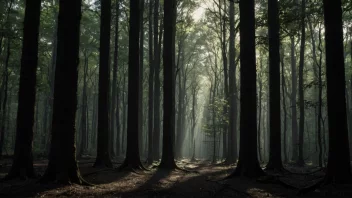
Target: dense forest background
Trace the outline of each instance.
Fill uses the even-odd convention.
[[[136,1],[116,0],[85,0],[81,1],[47,0],[24,1],[18,0],[1,0],[0,8],[0,158],[14,160],[9,176],[31,177],[35,175],[32,160],[49,159],[49,164],[43,180],[57,180],[75,183],[86,183],[80,175],[76,160],[94,159],[94,167],[114,167],[116,163],[123,162],[119,169],[133,170],[159,166],[166,168],[178,168],[175,161],[187,160],[191,162],[208,161],[214,164],[234,165],[239,159],[238,170],[233,175],[257,177],[265,174],[257,168],[261,166],[283,173],[288,164],[303,168],[307,166],[317,166],[326,170],[329,166],[329,157],[336,161],[334,167],[338,168],[337,163],[350,160],[352,135],[352,2],[345,0],[333,5],[332,1],[304,0],[258,0],[245,3],[226,0],[140,0]],[[326,7],[330,4],[337,11],[341,11],[341,29],[338,17],[330,16]],[[334,181],[343,181],[347,178],[335,177],[339,171],[327,171]],[[328,27],[336,27],[335,31],[329,31]],[[340,172],[351,170],[343,167]],[[336,157],[336,151],[344,157]],[[332,21],[338,25],[327,25]],[[338,30],[342,30],[340,39]]]

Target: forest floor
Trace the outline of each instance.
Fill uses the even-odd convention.
[[[15,180],[0,183],[0,197],[259,197],[298,197],[297,193],[299,189],[309,186],[315,183],[324,176],[324,172],[315,167],[309,166],[302,168],[298,168],[288,164],[285,168],[296,174],[288,173],[279,175],[274,173],[269,174],[275,176],[269,176],[261,178],[257,180],[251,180],[242,178],[224,179],[227,176],[234,170],[234,166],[221,164],[213,164],[208,161],[203,161],[191,162],[188,160],[182,160],[177,163],[179,167],[188,171],[175,170],[170,172],[163,170],[151,169],[150,171],[124,172],[119,172],[115,169],[101,169],[91,168],[95,160],[87,158],[79,161],[81,173],[85,180],[96,185],[90,186],[81,186],[77,185],[65,186],[54,184],[38,184],[36,180]],[[324,188],[299,196],[300,197],[352,197],[352,186],[325,186]],[[3,178],[9,170],[11,163],[10,159],[0,160],[0,178]],[[46,160],[35,160],[35,168],[38,174],[43,175],[47,162]],[[121,158],[113,162],[117,168],[122,161]]]

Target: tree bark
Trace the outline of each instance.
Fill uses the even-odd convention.
[[[88,147],[87,140],[88,133],[87,126],[87,115],[88,109],[87,111],[88,106],[87,101],[87,85],[88,65],[88,56],[86,50],[84,53],[84,58],[83,71],[84,69],[83,76],[83,84],[82,99],[81,118],[81,143],[80,147],[79,156],[81,156],[87,152],[87,145]]]
[[[11,54],[11,38],[7,38],[7,52],[6,56],[5,61],[3,76],[2,89],[4,93],[2,104],[0,104],[2,110],[1,119],[0,138],[0,158],[2,157],[4,144],[5,135],[6,119],[7,115],[7,111],[6,107],[8,96],[8,87],[9,71],[8,73],[9,62]]]
[[[139,21],[140,27],[140,41],[139,46],[140,44],[139,50],[140,48],[139,60],[140,72],[139,89],[138,87],[139,93],[139,100],[138,109],[139,107],[138,114],[139,118],[138,118],[139,144],[140,153],[142,154],[143,148],[143,93],[144,65],[144,20],[143,22],[144,16],[144,4],[145,4],[144,0],[140,0],[140,23]]]
[[[284,47],[282,47],[281,56],[281,73],[282,91],[282,103],[283,107],[282,108],[284,113],[283,118],[284,118],[283,125],[283,136],[284,134],[283,141],[283,147],[284,159],[284,163],[286,163],[288,162],[287,143],[287,118],[286,99],[286,83],[285,76],[284,55]]]
[[[164,110],[163,121],[163,138],[162,157],[161,162],[159,168],[166,169],[173,169],[177,168],[174,160],[173,143],[173,139],[172,137],[175,132],[175,59],[174,61],[175,56],[173,56],[174,51],[176,26],[176,0],[169,0],[164,2],[164,38],[163,57],[164,71],[163,69],[164,77],[164,99],[163,106]]]
[[[270,130],[270,140],[269,161],[265,169],[281,171],[284,169],[282,164],[281,151],[281,118],[280,95],[280,38],[279,31],[280,27],[279,20],[279,9],[277,0],[268,0],[268,10],[269,18],[268,16],[269,32],[269,94]]]
[[[155,71],[154,82],[154,124],[153,145],[153,159],[158,161],[160,158],[160,153],[159,149],[160,145],[160,51],[158,38],[162,35],[158,35],[159,13],[159,0],[155,0],[154,9],[154,67]]]
[[[40,16],[41,0],[37,0],[33,1],[27,1],[26,6],[24,22],[23,39],[20,80],[17,119],[17,123],[16,138],[14,160],[10,171],[7,177],[10,178],[18,177],[31,178],[35,177],[35,174],[33,166],[33,156],[32,152],[33,146],[33,139],[34,131],[33,131],[35,107],[36,95],[36,74],[38,62],[38,48],[39,32]]]
[[[140,48],[139,50],[140,28],[140,0],[130,1],[130,19],[129,23],[130,27],[129,36],[129,56],[128,79],[128,100],[127,135],[127,146],[126,157],[123,163],[119,169],[121,170],[125,169],[129,170],[144,169],[144,168],[140,160],[139,151],[139,144],[138,137],[139,133],[138,128],[139,119],[138,115],[139,109],[138,107],[140,98],[139,95],[139,91],[134,91],[139,89],[140,73],[140,69],[139,60],[134,57],[139,57]]]
[[[306,37],[305,24],[305,18],[306,0],[302,0],[301,27],[301,46],[300,53],[299,74],[299,103],[300,109],[299,130],[299,150],[297,162],[297,165],[302,166],[304,165],[304,155],[303,151],[304,141],[304,131],[305,115],[305,111],[304,90],[304,80],[303,78],[304,68],[305,44]]]
[[[118,121],[119,117],[118,115],[119,109],[118,110],[117,92],[118,86],[117,82],[118,62],[118,49],[119,31],[118,33],[119,27],[119,0],[115,0],[115,9],[116,15],[115,19],[114,42],[114,49],[113,70],[113,79],[111,89],[112,89],[111,110],[110,131],[110,154],[112,157],[117,155],[118,157],[119,153],[115,152],[114,143],[119,146],[119,125]],[[116,139],[115,136],[115,120],[116,122]],[[119,150],[117,146],[116,150]]]
[[[256,127],[257,119],[256,94],[256,64],[255,57],[256,59],[255,50],[255,19],[254,6],[255,8],[254,0],[239,1],[240,9],[240,21],[246,21],[246,23],[240,23],[240,44],[241,54],[240,52],[241,60],[241,98],[240,129],[240,151],[238,165],[234,173],[229,177],[236,176],[242,176],[254,178],[264,175],[264,171],[260,168],[257,156],[257,131]]]
[[[234,2],[230,2],[230,6],[229,10],[230,16],[230,33],[229,56],[229,94],[230,106],[229,123],[228,140],[228,144],[227,163],[235,163],[238,157],[237,154],[237,87],[236,82],[236,64],[235,59],[236,55],[235,42],[236,35],[235,28],[235,7]]]
[[[263,88],[262,75],[258,75],[258,77],[261,79],[258,79],[259,83],[259,91],[258,96],[259,100],[258,104],[259,108],[258,123],[258,128],[257,126],[258,134],[257,140],[258,148],[259,162],[263,162],[262,153],[261,139],[262,133],[262,126],[261,128],[262,122],[262,106],[263,92]],[[263,69],[262,58],[262,54],[260,54],[260,64],[259,62],[260,67],[260,71],[263,72],[262,69]]]
[[[77,103],[78,62],[79,52],[80,23],[81,15],[81,0],[77,0],[73,1],[60,1],[60,5],[58,27],[58,38],[57,55],[55,77],[55,87],[53,113],[51,148],[49,158],[49,163],[41,182],[55,181],[66,184],[73,183],[81,184],[85,183],[80,174],[76,159],[76,154],[75,137],[76,133],[75,126],[75,122]],[[70,42],[70,46],[66,44]]]
[[[345,82],[345,77],[344,54],[343,44],[342,13],[341,0],[330,1],[324,0],[324,6],[325,32],[326,54],[326,69],[327,91],[328,116],[329,128],[329,152],[327,170],[325,177],[325,182],[338,184],[345,183],[351,183],[352,179],[350,163],[350,159],[346,113]]]
[[[290,36],[291,44],[291,73],[292,73],[291,77],[292,89],[291,98],[292,118],[292,124],[291,122],[292,128],[292,153],[291,160],[295,162],[298,158],[298,138],[297,119],[297,109],[296,105],[297,89],[297,72],[296,63],[295,44],[295,40],[294,36]]]
[[[93,167],[113,167],[110,157],[109,150],[109,116],[108,112],[109,104],[109,85],[110,77],[109,73],[110,39],[111,13],[111,0],[101,0],[101,15],[100,38],[100,44],[99,77],[99,87],[98,110],[98,135],[97,156]]]
[[[149,23],[149,29],[148,33],[149,39],[149,83],[148,93],[149,91],[148,100],[148,151],[148,155],[147,160],[148,164],[152,164],[153,162],[153,124],[154,118],[153,120],[154,110],[154,86],[153,88],[154,82],[154,71],[155,73],[154,64],[155,60],[153,54],[153,5],[154,1],[153,0],[149,0],[149,17],[148,15]]]

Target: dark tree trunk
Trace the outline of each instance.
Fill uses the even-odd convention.
[[[128,107],[127,130],[127,146],[126,157],[124,162],[119,169],[121,170],[124,169],[130,170],[143,169],[143,166],[140,160],[139,152],[138,129],[138,122],[139,117],[137,116],[139,111],[138,105],[139,103],[139,92],[134,90],[138,90],[139,86],[140,76],[140,71],[139,60],[134,57],[139,57],[139,50],[140,22],[140,10],[139,8],[140,4],[140,0],[130,1],[130,19],[129,26],[130,24],[129,38],[129,56],[128,79]]]
[[[284,118],[283,125],[283,147],[284,159],[284,163],[287,163],[288,161],[287,148],[287,117],[286,100],[286,96],[285,92],[286,86],[285,74],[284,57],[284,47],[282,47],[281,58],[281,73],[282,91],[282,103],[283,107],[282,108],[284,113],[283,118]]]
[[[125,153],[126,149],[126,140],[125,142],[126,136],[126,115],[127,111],[126,94],[126,77],[124,74],[123,79],[123,88],[122,95],[123,93],[122,102],[122,131],[121,146],[122,150],[121,148],[122,153],[126,154]]]
[[[9,178],[18,177],[27,177],[31,178],[35,176],[33,165],[33,156],[32,152],[33,138],[34,133],[33,130],[36,95],[36,73],[38,62],[38,47],[40,16],[41,0],[37,0],[33,1],[26,1],[26,6],[24,22],[23,39],[21,66],[20,80],[18,100],[17,125],[14,160],[10,171],[7,177]]]
[[[297,165],[302,166],[304,165],[304,155],[303,151],[304,141],[304,132],[305,112],[304,91],[304,81],[303,76],[304,68],[305,42],[306,38],[305,23],[305,8],[306,0],[302,0],[301,27],[301,46],[300,53],[299,74],[299,103],[300,109],[299,130],[299,150],[297,162]]]
[[[176,20],[176,0],[169,0],[164,2],[164,37],[163,58],[164,70],[163,68],[164,80],[164,99],[163,106],[164,110],[163,121],[163,138],[162,157],[161,162],[159,168],[168,169],[173,169],[177,167],[174,160],[173,141],[172,137],[175,132],[175,62],[174,58],[173,53],[175,53],[174,49],[175,42]]]
[[[192,152],[191,157],[191,161],[195,161],[195,128],[197,123],[196,116],[197,98],[198,89],[199,89],[197,82],[193,82],[192,85],[192,103],[191,120],[192,118],[191,125],[191,148]]]
[[[222,57],[223,61],[224,77],[224,92],[226,104],[223,108],[223,112],[224,116],[227,116],[228,109],[227,104],[228,106],[229,96],[229,82],[228,67],[227,52],[226,47],[227,33],[226,24],[227,26],[226,20],[226,16],[225,12],[222,16],[221,8],[219,9],[220,13],[220,17],[222,17],[221,21],[222,25],[221,29],[222,31],[222,44],[221,42],[222,48]],[[226,139],[226,135],[228,131],[228,125],[225,123],[223,123],[223,144],[224,158],[227,158],[227,150]],[[226,0],[223,0],[224,6],[224,10],[227,11]],[[221,0],[220,1],[220,6],[221,4]],[[232,57],[230,58],[234,58],[236,57]]]
[[[142,154],[143,148],[143,93],[144,65],[144,20],[143,22],[144,16],[144,4],[145,4],[144,0],[140,0],[140,45],[139,50],[140,48],[139,61],[140,72],[139,89],[138,87],[139,93],[139,102],[138,107],[139,109],[138,114],[139,118],[138,118],[139,144],[140,153]]]
[[[259,99],[258,105],[259,109],[258,120],[258,128],[257,126],[258,133],[257,131],[258,135],[257,139],[258,148],[259,162],[261,163],[263,162],[262,153],[261,139],[262,133],[262,126],[261,128],[262,122],[262,110],[263,88],[262,76],[261,74],[257,76],[261,79],[258,79],[259,89],[258,97]],[[263,68],[262,59],[262,54],[260,54],[260,68],[261,72]],[[265,159],[265,156],[264,157]]]
[[[350,84],[351,100],[352,102],[352,76],[351,74]],[[350,46],[351,54],[350,53],[351,57],[351,61],[352,59],[352,39],[350,42]],[[352,129],[351,129],[349,132],[350,134],[350,143],[352,143]],[[351,128],[352,128],[352,121],[352,117],[349,122],[350,122]],[[352,147],[350,147],[350,154],[352,154]],[[352,115],[352,108],[350,111],[351,117]],[[352,65],[352,60],[351,62],[351,67]],[[352,33],[351,31],[351,35],[352,37]]]
[[[98,118],[97,113],[98,106],[97,101],[97,94],[93,94],[92,99],[93,97],[92,101],[93,105],[92,106],[93,110],[92,115],[92,146],[95,147],[96,147],[97,143],[97,122]]]
[[[3,152],[5,135],[5,131],[7,115],[7,111],[6,107],[8,96],[8,84],[9,74],[8,70],[9,66],[9,62],[11,54],[11,40],[9,37],[7,40],[7,52],[5,60],[4,70],[3,75],[2,90],[4,93],[2,104],[0,104],[2,111],[0,117],[1,115],[1,119],[0,138],[0,159],[2,156]]]
[[[291,74],[292,88],[291,98],[292,118],[292,124],[291,122],[292,128],[292,155],[291,160],[295,162],[298,158],[298,138],[297,119],[297,109],[296,105],[297,89],[297,72],[296,63],[295,44],[295,40],[293,36],[290,37],[291,41],[291,70],[292,76]]]
[[[257,132],[256,125],[257,121],[256,92],[256,66],[255,57],[256,59],[255,50],[255,19],[254,6],[255,8],[254,0],[249,0],[245,1],[240,1],[240,21],[246,21],[246,23],[240,23],[240,33],[241,41],[240,39],[241,59],[241,103],[240,126],[240,151],[238,165],[235,171],[231,176],[242,176],[254,178],[264,175],[264,171],[260,168],[257,156]]]
[[[176,141],[175,154],[175,158],[177,159],[181,158],[182,146],[182,137],[184,132],[183,125],[183,118],[182,118],[184,115],[183,111],[184,101],[184,90],[182,84],[182,73],[184,73],[180,70],[183,70],[183,62],[179,63],[179,61],[177,61],[178,63],[178,67],[177,69],[179,70],[177,76],[178,80],[177,85],[178,83],[178,109],[177,120],[176,129],[177,127],[176,134]],[[182,43],[181,41],[179,45],[178,48],[178,60],[182,55],[183,57],[183,53],[181,51],[182,47],[183,49],[183,44],[180,44]]]
[[[160,158],[160,153],[159,149],[160,145],[160,51],[158,37],[162,35],[158,35],[159,11],[159,0],[155,0],[154,7],[154,67],[155,71],[154,82],[154,124],[153,145],[153,159],[158,161]]]
[[[153,0],[149,0],[149,17],[148,15],[149,21],[149,29],[148,33],[149,39],[149,75],[148,102],[148,155],[147,160],[148,164],[152,164],[153,162],[153,125],[154,105],[154,73],[155,68],[154,70],[153,49]]]
[[[317,64],[318,68],[318,111],[318,128],[317,132],[318,137],[319,157],[319,166],[322,167],[323,165],[323,159],[322,136],[322,131],[321,127],[322,121],[322,117],[323,99],[323,95],[322,91],[323,91],[322,72],[322,54],[323,56],[322,49],[322,41],[321,28],[319,31],[319,45],[320,57],[319,64]]]
[[[324,0],[325,37],[326,49],[326,68],[327,90],[328,117],[329,127],[329,152],[327,170],[325,178],[325,182],[330,183],[335,183],[339,184],[344,183],[351,183],[352,179],[350,163],[350,159],[346,113],[345,82],[344,52],[343,47],[342,11],[341,4],[341,0],[336,0],[332,1]]]
[[[117,146],[119,145],[119,132],[118,115],[119,109],[116,107],[118,107],[117,94],[117,87],[118,87],[117,83],[118,61],[118,39],[119,35],[118,31],[119,27],[119,0],[115,0],[116,8],[115,6],[116,15],[115,20],[114,41],[114,49],[113,70],[113,79],[111,89],[112,89],[111,104],[111,109],[110,130],[110,154],[112,157],[117,155],[118,157],[119,153],[115,152],[114,144],[116,139],[116,147]],[[116,122],[116,138],[115,137],[115,120]],[[119,150],[118,146],[115,150]]]
[[[88,65],[88,57],[87,52],[84,52],[84,63],[83,68],[84,72],[83,73],[83,84],[82,99],[81,118],[81,143],[79,152],[79,156],[80,156],[84,155],[87,151],[88,144],[87,139],[88,135],[87,124],[87,114],[88,110],[87,97],[87,85]]]
[[[115,113],[116,129],[116,156],[120,156],[121,152],[121,132],[120,115],[120,107],[119,109],[120,99],[119,93],[120,91],[119,86],[117,83],[116,92],[116,109]]]
[[[236,64],[235,59],[236,55],[235,42],[236,33],[235,32],[235,7],[234,2],[230,2],[230,10],[229,8],[230,16],[230,33],[229,56],[229,93],[228,97],[230,104],[229,122],[228,141],[228,147],[227,160],[226,158],[227,163],[235,163],[237,160],[237,107],[237,103],[236,70]]]
[[[71,183],[76,183],[81,184],[84,182],[80,175],[80,172],[77,164],[76,157],[75,134],[76,136],[75,122],[77,103],[78,62],[79,52],[80,23],[81,15],[81,0],[76,0],[74,1],[60,1],[60,5],[58,27],[58,38],[57,55],[55,75],[55,87],[53,113],[51,148],[49,158],[49,163],[43,178],[42,179],[43,182],[51,181],[55,181],[66,184]],[[66,44],[70,42],[70,46]]]
[[[109,118],[108,114],[109,100],[109,83],[110,79],[109,70],[110,43],[110,36],[111,14],[111,0],[101,0],[101,15],[100,38],[100,53],[99,76],[99,88],[98,111],[98,135],[97,156],[93,167],[113,167],[110,157],[109,152]]]
[[[280,97],[280,51],[279,18],[279,9],[277,0],[268,0],[268,16],[269,32],[269,93],[270,131],[270,140],[269,161],[266,167],[267,170],[275,170],[282,171],[283,169],[282,161],[281,156],[281,120]]]
[[[217,81],[216,72],[215,74],[215,80],[212,92],[212,115],[213,135],[213,163],[215,164],[217,160],[216,157],[216,134],[217,130],[216,121],[216,112],[215,101],[217,86],[218,86]]]

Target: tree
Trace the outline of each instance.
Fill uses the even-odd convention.
[[[139,8],[140,4],[139,0],[130,1],[130,19],[129,23],[130,27],[129,34],[129,53],[128,58],[129,62],[128,73],[128,102],[127,135],[127,146],[126,157],[123,163],[119,169],[121,170],[126,169],[134,170],[139,169],[144,169],[144,168],[140,160],[139,151],[139,144],[138,137],[139,133],[138,128],[138,118],[139,107],[138,108],[139,100],[139,91],[137,91],[139,86],[140,76],[139,78],[140,72],[139,59],[134,57],[139,57],[139,48],[140,26],[140,10]]]
[[[268,0],[268,13],[269,35],[269,99],[270,111],[269,109],[270,117],[270,140],[269,161],[266,167],[267,170],[277,170],[281,171],[283,168],[281,156],[281,125],[280,92],[280,56],[279,19],[279,15],[278,0]]]
[[[160,153],[159,149],[160,145],[160,54],[161,48],[159,47],[161,44],[158,39],[162,37],[161,35],[161,31],[162,27],[160,25],[160,34],[158,33],[159,15],[159,0],[155,0],[154,5],[154,62],[153,60],[155,74],[154,75],[154,124],[153,145],[153,156],[154,160],[159,160],[160,158]]]
[[[59,2],[58,35],[57,54],[55,76],[55,86],[53,110],[52,131],[51,145],[48,166],[41,182],[56,181],[65,184],[74,183],[81,184],[85,183],[80,174],[76,159],[75,135],[76,136],[75,122],[77,103],[78,63],[80,30],[81,8],[81,0],[67,1],[62,0]]]
[[[240,68],[241,76],[240,80],[241,82],[241,97],[240,105],[241,103],[240,124],[240,149],[238,165],[234,173],[229,176],[230,178],[234,176],[244,176],[254,178],[264,175],[264,171],[260,168],[257,156],[257,143],[256,114],[257,110],[256,101],[256,77],[255,44],[255,25],[254,0],[239,1],[240,13],[240,44],[241,70]]]
[[[235,59],[236,55],[235,42],[235,18],[234,20],[235,14],[235,7],[234,2],[230,1],[230,28],[229,61],[229,89],[230,111],[229,123],[228,140],[228,153],[226,161],[229,163],[233,163],[236,162],[237,158],[237,99],[236,70],[236,64]]]
[[[148,33],[149,41],[149,85],[148,92],[149,90],[148,101],[148,154],[147,158],[148,164],[154,163],[153,162],[153,119],[154,111],[153,113],[154,107],[154,89],[153,85],[154,81],[154,71],[153,40],[153,0],[149,0],[149,14],[148,19],[149,23],[148,27],[149,29]]]
[[[33,131],[35,107],[36,95],[36,74],[38,62],[38,48],[40,17],[41,0],[37,0],[33,1],[26,1],[26,6],[24,23],[21,68],[20,82],[18,104],[16,137],[15,152],[12,166],[7,178],[22,177],[27,177],[31,178],[35,177],[35,174],[33,166],[33,157],[32,150],[34,132]]]
[[[139,115],[138,124],[139,130],[138,128],[139,134],[139,146],[140,152],[142,152],[143,146],[143,93],[144,65],[144,18],[144,8],[145,4],[144,0],[140,0],[140,48],[139,46],[140,52],[139,59],[140,63],[139,64],[140,68],[140,72],[139,89],[139,105],[138,103],[139,108],[138,117]]]
[[[119,125],[119,109],[116,107],[118,106],[117,95],[118,90],[117,86],[118,55],[118,42],[119,32],[118,34],[119,28],[119,0],[115,0],[115,11],[116,11],[114,37],[114,49],[113,70],[113,79],[111,89],[112,89],[111,104],[111,108],[110,135],[110,152],[111,156],[118,155],[119,155],[119,132],[120,134]],[[117,143],[116,147],[117,152],[115,153],[114,147],[115,121],[116,119],[116,137]]]
[[[291,83],[292,89],[291,98],[292,118],[291,122],[292,128],[292,155],[291,160],[295,162],[298,158],[298,140],[297,121],[297,97],[297,73],[295,45],[295,39],[293,35],[290,36],[291,44]]]
[[[326,183],[331,183],[333,182],[337,184],[350,183],[352,182],[348,136],[346,113],[345,86],[345,74],[344,57],[343,40],[342,13],[341,0],[333,0],[335,1],[324,0],[325,39],[326,49],[326,69],[327,91],[328,116],[329,132],[329,151],[327,169],[325,180]]]
[[[176,17],[176,0],[169,0],[164,2],[164,38],[163,57],[164,71],[163,69],[164,77],[164,99],[163,106],[164,110],[163,123],[163,140],[162,155],[161,162],[159,168],[168,169],[175,169],[176,165],[174,160],[173,143],[172,137],[175,132],[175,67],[175,63],[173,53],[175,53],[174,49],[175,41]]]
[[[98,167],[102,166],[111,167],[113,166],[110,158],[109,151],[109,120],[108,116],[109,96],[109,85],[110,77],[109,73],[110,39],[111,12],[111,0],[101,0],[101,15],[100,38],[100,50],[99,73],[99,88],[98,111],[98,135],[97,156],[93,167]]]
[[[307,0],[302,0],[301,22],[301,47],[300,52],[299,73],[299,104],[300,110],[299,131],[299,150],[297,162],[298,165],[303,166],[304,164],[303,154],[304,134],[305,110],[304,93],[303,81],[304,83],[303,74],[304,68],[305,42],[305,37],[306,33],[305,28],[305,13],[306,5],[305,7],[306,2],[305,1]]]

